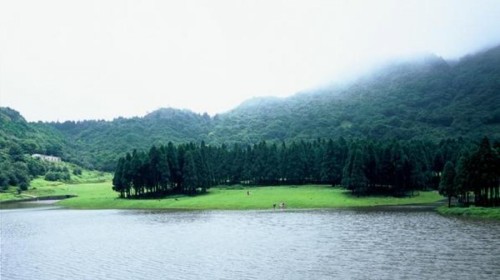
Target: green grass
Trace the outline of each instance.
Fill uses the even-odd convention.
[[[111,189],[110,175],[89,174],[83,173],[79,181],[83,183],[71,183],[49,182],[39,178],[32,181],[30,189],[19,196],[13,193],[0,193],[0,201],[36,197],[67,195],[76,195],[77,197],[62,200],[58,204],[66,207],[80,209],[229,209],[239,210],[250,209],[272,209],[273,203],[278,206],[280,202],[284,202],[287,208],[300,209],[354,207],[432,203],[443,199],[437,192],[422,192],[417,196],[402,198],[379,196],[374,196],[357,198],[341,188],[334,188],[330,186],[320,185],[256,187],[237,186],[212,188],[206,194],[195,196],[186,196],[182,195],[169,197],[161,199],[118,199],[118,194]],[[246,195],[248,190],[251,195]]]
[[[482,218],[500,220],[500,207],[489,208],[485,207],[453,207],[449,208],[446,206],[437,207],[437,211],[441,214],[446,215],[453,215],[465,217]]]
[[[67,185],[68,194],[78,195],[78,197],[64,200],[58,203],[69,208],[90,209],[229,209],[239,210],[252,209],[271,209],[273,204],[278,204],[285,201],[287,208],[300,209],[354,207],[385,205],[394,205],[428,203],[432,203],[443,199],[435,192],[421,192],[420,195],[409,198],[379,197],[371,197],[357,198],[352,196],[344,190],[320,185],[311,185],[296,187],[285,186],[273,187],[223,188],[211,188],[207,194],[195,196],[177,196],[160,199],[118,199],[116,193],[112,191],[110,183],[100,183],[96,184]],[[248,190],[251,195],[246,195]]]
[[[35,197],[42,197],[64,195],[70,194],[72,187],[82,184],[85,185],[90,186],[94,184],[101,183],[107,185],[111,185],[112,174],[96,171],[82,170],[82,175],[75,175],[71,173],[71,180],[65,183],[57,181],[53,182],[47,181],[40,177],[35,179],[30,182],[30,186],[27,191],[24,191],[19,195],[16,187],[10,187],[8,190],[0,192],[0,202],[3,201],[18,200],[27,199]],[[68,163],[58,163],[61,165],[67,166],[71,172],[75,166]]]
[[[71,174],[71,178],[70,182],[73,183],[100,183],[108,181],[111,181],[113,177],[111,173],[108,173],[97,171],[82,170],[82,174],[80,175],[74,175],[72,172],[72,168],[70,168]]]

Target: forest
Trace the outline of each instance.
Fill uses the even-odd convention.
[[[199,145],[192,144],[152,146],[148,152],[134,151],[119,159],[113,180],[113,189],[124,198],[156,198],[171,194],[183,194],[192,195],[205,192],[208,188],[218,185],[244,184],[253,185],[298,185],[310,183],[340,185],[350,190],[357,196],[378,194],[398,196],[407,196],[418,190],[438,189],[444,196],[460,198],[460,203],[487,206],[500,205],[500,196],[498,178],[500,167],[500,143],[496,142],[492,146],[486,136],[479,145],[459,139],[442,141],[438,144],[420,141],[394,141],[385,142],[365,140],[352,140],[348,141],[343,138],[308,142],[303,141],[279,144],[263,142],[254,145],[212,146],[203,142]]]

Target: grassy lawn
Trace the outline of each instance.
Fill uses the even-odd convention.
[[[67,186],[61,182],[49,182],[39,178],[31,181],[31,185],[27,191],[24,191],[20,194],[18,194],[17,189],[12,187],[5,192],[0,192],[0,201],[14,200],[18,200],[31,198],[36,197],[42,197],[58,195],[63,195],[67,194],[68,190]]]
[[[320,185],[311,185],[296,187],[287,186],[269,187],[213,188],[206,194],[192,197],[188,196],[179,196],[157,199],[130,200],[117,198],[117,194],[111,190],[111,183],[67,185],[67,194],[75,194],[79,197],[64,200],[58,203],[69,208],[91,209],[236,209],[272,209],[272,205],[284,202],[287,208],[298,209],[352,207],[386,205],[393,205],[427,203],[433,203],[443,198],[435,192],[421,192],[420,195],[409,198],[375,197],[356,198],[344,190]],[[251,195],[246,195],[248,190]]]
[[[30,182],[30,186],[27,191],[24,191],[19,195],[16,188],[12,187],[5,191],[0,193],[0,201],[28,199],[28,198],[54,196],[72,194],[77,194],[72,192],[72,188],[79,185],[93,187],[93,185],[97,185],[101,184],[104,189],[104,185],[109,186],[112,176],[110,173],[105,173],[97,171],[93,171],[83,170],[81,175],[75,175],[71,174],[71,179],[69,183],[58,182],[58,181],[53,182],[47,181],[42,178],[36,178]],[[72,165],[65,163],[69,167],[72,171]]]
[[[160,199],[119,199],[118,194],[111,189],[111,175],[107,174],[89,173],[85,172],[80,176],[72,176],[72,183],[49,182],[39,178],[32,181],[30,189],[18,196],[14,189],[6,193],[0,193],[0,201],[37,197],[64,195],[74,195],[78,197],[62,200],[58,204],[69,208],[86,209],[236,209],[272,209],[273,203],[278,207],[279,203],[284,202],[287,208],[298,209],[329,208],[352,207],[432,203],[443,199],[437,192],[421,192],[417,196],[406,198],[375,196],[358,198],[343,189],[322,185],[250,187],[246,186],[220,187],[210,189],[207,194],[190,197],[181,195]]]
[[[500,220],[500,207],[489,208],[485,207],[469,207],[465,208],[461,207],[453,207],[449,208],[446,206],[440,206],[437,210],[440,214],[447,215],[453,215],[466,217],[483,218],[491,219]]]

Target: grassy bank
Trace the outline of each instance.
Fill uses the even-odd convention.
[[[365,206],[415,204],[424,203],[432,203],[443,199],[435,192],[422,192],[417,196],[406,198],[382,197],[366,197],[358,198],[343,189],[320,185],[309,185],[297,187],[291,186],[267,187],[244,187],[240,186],[229,188],[211,188],[207,194],[192,197],[188,196],[177,196],[160,199],[137,200],[133,199],[119,199],[116,192],[111,190],[111,183],[108,181],[100,183],[66,184],[39,186],[36,190],[37,194],[52,195],[77,195],[77,197],[60,201],[60,205],[72,208],[85,209],[271,209],[273,204],[285,203],[287,208],[299,209],[314,208],[360,207]]]
[[[209,190],[207,194],[195,196],[176,196],[160,199],[119,199],[116,192],[112,191],[110,179],[102,176],[100,180],[87,174],[86,181],[82,179],[83,183],[76,183],[70,184],[58,182],[48,182],[42,179],[35,179],[32,183],[32,187],[20,196],[16,194],[8,195],[4,193],[0,195],[0,201],[33,197],[55,196],[62,195],[74,195],[78,197],[62,200],[58,204],[66,207],[78,209],[235,209],[272,209],[274,203],[278,207],[279,203],[284,202],[287,208],[300,209],[353,207],[433,203],[443,198],[435,192],[421,192],[416,196],[405,198],[386,197],[382,196],[378,197],[374,196],[357,198],[344,189],[321,185],[287,186],[257,187],[238,186],[213,188]]]
[[[96,188],[100,185],[104,188],[110,187],[112,176],[110,173],[106,173],[95,171],[83,170],[82,174],[78,175],[71,175],[71,179],[69,182],[65,183],[57,181],[47,181],[40,177],[35,179],[30,182],[30,186],[27,191],[23,191],[20,195],[18,192],[16,187],[11,187],[7,190],[0,192],[0,202],[5,201],[23,200],[26,199],[40,197],[55,196],[71,194],[75,194],[74,187],[81,186],[84,188],[77,188],[80,190],[89,189],[89,191]],[[73,165],[66,163],[63,164],[71,170],[73,169]]]
[[[461,207],[453,207],[449,208],[446,206],[437,207],[437,211],[441,214],[446,215],[452,215],[465,217],[482,218],[500,220],[500,207],[493,208],[479,207],[469,207],[465,208]]]

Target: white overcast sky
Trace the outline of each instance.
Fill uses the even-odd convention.
[[[252,1],[230,0],[42,0],[0,0],[0,106],[9,106],[19,111],[30,121],[55,121],[91,119],[112,119],[119,116],[140,116],[162,107],[186,108],[196,112],[213,114],[230,110],[246,99],[256,96],[286,96],[335,81],[389,57],[410,55],[416,53],[431,52],[450,60],[500,42],[500,0],[475,0],[357,1],[323,1],[315,0],[293,1],[256,0]]]

